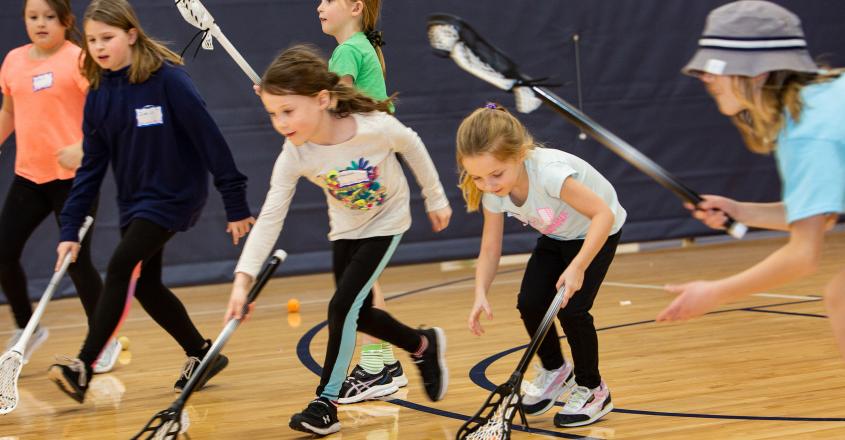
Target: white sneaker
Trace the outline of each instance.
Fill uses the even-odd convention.
[[[30,338],[23,354],[23,360],[24,364],[28,363],[31,356],[46,340],[49,336],[49,330],[44,327],[38,326],[33,334]],[[16,329],[7,341],[6,351],[10,351],[19,340],[23,333],[24,329]]]
[[[122,350],[122,345],[116,338],[112,338],[106,345],[98,358],[95,362],[93,368],[93,372],[96,374],[106,373],[112,370]]]
[[[542,414],[548,411],[563,394],[568,391],[575,385],[573,369],[572,365],[568,363],[564,363],[560,368],[553,370],[546,370],[540,365],[535,365],[536,374],[534,380],[529,383],[523,383],[523,389],[524,395],[522,401],[522,407],[526,414],[530,416],[534,416]]]
[[[554,424],[558,427],[574,427],[586,425],[593,423],[597,421],[613,409],[610,392],[606,384],[602,381],[599,387],[592,389],[580,386],[574,387],[567,402],[561,411],[556,414],[554,418]]]

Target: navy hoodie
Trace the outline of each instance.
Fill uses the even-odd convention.
[[[102,181],[111,162],[118,189],[117,198],[121,228],[126,228],[133,219],[144,218],[170,231],[184,231],[196,223],[208,196],[208,172],[214,176],[214,184],[222,196],[228,221],[239,221],[251,216],[246,197],[246,177],[238,171],[228,146],[188,75],[183,69],[166,63],[146,81],[139,84],[129,84],[127,68],[117,71],[104,71],[99,87],[89,91],[84,108],[83,135],[84,157],[61,215],[61,241],[78,241],[78,231],[86,214],[96,199]]]

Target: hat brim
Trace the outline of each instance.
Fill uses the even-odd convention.
[[[720,75],[737,75],[753,77],[766,72],[785,70],[814,73],[819,71],[819,68],[805,49],[769,51],[752,51],[726,50],[710,48],[700,48],[682,70],[684,74],[695,76],[702,72]]]

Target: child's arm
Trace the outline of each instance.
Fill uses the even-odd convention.
[[[63,148],[57,152],[57,159],[59,164],[64,168],[70,170],[76,170],[81,164],[83,154],[82,145],[82,141],[80,141]]]
[[[270,187],[252,232],[246,241],[241,256],[235,269],[235,278],[233,284],[228,307],[224,315],[224,323],[235,317],[240,317],[240,312],[246,300],[248,292],[261,268],[263,261],[268,257],[279,237],[294,194],[299,175],[295,165],[295,160],[290,153],[292,145],[286,144],[282,153],[275,163],[270,182]]]
[[[186,73],[180,69],[171,69],[165,80],[165,89],[168,101],[173,111],[172,118],[190,140],[195,150],[214,178],[214,185],[221,194],[228,221],[227,232],[231,232],[235,245],[242,234],[249,230],[249,225],[254,223],[246,198],[246,188],[247,178],[238,171],[230,150],[222,134],[206,108],[205,103]]]
[[[751,268],[727,278],[714,281],[697,281],[679,285],[667,285],[665,289],[680,294],[671,304],[658,315],[658,321],[670,321],[690,319],[708,312],[718,305],[743,297],[755,292],[765,291],[809,274],[816,270],[821,256],[824,234],[828,220],[826,215],[816,215],[791,223],[790,228],[790,237],[788,243]]]
[[[3,94],[2,108],[0,108],[0,147],[14,131],[14,110],[12,96]]]
[[[397,153],[401,154],[410,168],[422,190],[425,201],[426,210],[432,223],[432,227],[435,232],[439,232],[447,227],[452,213],[449,203],[433,162],[419,136],[411,129],[402,124],[392,116],[384,116],[391,126],[389,133],[395,138],[394,145]]]
[[[477,262],[475,277],[475,297],[473,306],[468,319],[468,325],[471,332],[476,335],[482,335],[484,331],[479,319],[483,310],[489,320],[493,317],[491,309],[487,300],[487,294],[498,269],[501,253],[504,222],[504,214],[492,212],[482,208],[484,220],[480,251]]]
[[[612,228],[615,220],[615,216],[605,201],[587,186],[570,177],[565,180],[560,191],[560,198],[575,210],[591,220],[583,245],[578,253],[561,275],[556,286],[558,289],[565,284],[564,301],[560,307],[565,306],[569,298],[581,288],[585,271],[605,243]]]
[[[686,208],[692,211],[694,217],[700,220],[708,226],[715,229],[724,229],[724,223],[727,215],[748,226],[766,229],[788,231],[789,227],[786,220],[785,206],[783,202],[767,203],[761,203],[739,202],[735,200],[715,195],[703,195],[704,201],[699,204],[696,209],[690,204],[685,204]]]
[[[83,121],[83,145],[84,153],[81,166],[76,173],[72,187],[60,215],[60,243],[57,251],[58,255],[56,270],[60,267],[66,254],[71,253],[72,261],[76,261],[76,257],[80,248],[78,241],[78,231],[97,196],[103,179],[107,171],[110,158],[109,149],[96,134],[90,124],[91,120],[86,112],[86,117]],[[86,103],[86,111],[88,107]]]

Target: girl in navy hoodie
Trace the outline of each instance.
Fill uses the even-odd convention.
[[[228,146],[187,74],[179,67],[180,57],[144,33],[133,9],[126,0],[93,0],[85,12],[84,23],[86,55],[82,69],[91,86],[85,105],[83,127],[84,158],[61,216],[61,242],[58,247],[58,266],[69,252],[75,259],[79,249],[77,232],[97,193],[110,163],[117,183],[121,239],[109,262],[103,292],[97,304],[94,322],[76,359],[50,367],[49,376],[67,395],[82,403],[88,386],[92,365],[117,326],[124,307],[133,267],[142,262],[142,273],[136,284],[135,296],[151,317],[175,339],[189,357],[175,386],[178,393],[211,345],[194,326],[183,305],[161,281],[162,257],[165,244],[178,231],[185,231],[196,222],[207,199],[208,173],[214,175],[214,184],[222,196],[228,222],[227,230],[236,245],[254,222],[246,201],[246,177],[237,170]],[[229,361],[221,354],[215,361],[204,382],[221,371]]]

